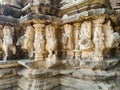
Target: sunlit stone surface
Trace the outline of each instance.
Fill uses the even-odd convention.
[[[0,61],[0,90],[94,90],[120,90],[120,43],[120,24],[119,7],[119,2],[116,0],[108,1],[110,0],[0,0]],[[118,3],[116,7],[114,7],[115,3]]]

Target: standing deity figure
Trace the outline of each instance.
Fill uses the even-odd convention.
[[[50,24],[51,25],[47,25],[46,28],[46,49],[48,52],[49,53],[48,57],[52,57],[55,53],[56,48],[57,50],[57,45],[56,32],[55,27]]]
[[[68,39],[63,28],[63,26],[61,26],[61,42],[62,48],[61,46],[62,51],[61,49],[62,53],[61,52],[62,56],[60,57],[65,58],[66,58],[67,54],[67,50],[66,52],[67,48],[67,45]]]
[[[67,38],[67,49],[69,50],[73,50],[74,48],[74,44],[73,37],[74,39],[73,34],[73,26],[69,24],[65,24],[64,27],[65,34]]]
[[[94,32],[93,41],[95,46],[95,50],[94,57],[93,56],[94,60],[103,60],[103,56],[104,58],[103,53],[103,52],[105,49],[104,38],[103,27],[102,23],[104,22],[104,18],[99,18],[93,21],[94,25]]]
[[[55,26],[54,26],[50,24],[48,25],[47,25],[45,30],[46,32],[46,50],[48,53],[48,58],[47,56],[46,61],[47,67],[50,67],[57,63],[56,51],[57,49],[57,41],[56,34],[56,30]]]
[[[93,45],[92,42],[91,38],[92,36],[91,23],[90,21],[86,21],[81,24],[80,36],[80,40],[79,45],[80,43],[80,49],[81,51],[86,50],[87,50],[91,49]]]
[[[105,44],[106,48],[109,48],[118,47],[118,46],[120,42],[119,37],[120,39],[119,33],[115,32],[114,31],[114,30],[111,24],[110,19],[103,27],[104,31],[103,31],[105,35],[104,34],[105,38]],[[116,43],[116,41],[117,41],[117,42]]]
[[[82,56],[82,59],[90,59],[92,54],[93,54],[93,49],[92,51],[93,47],[92,36],[92,25],[91,21],[85,21],[81,24],[80,35],[80,39],[79,43],[80,47],[80,51],[83,52],[80,54],[82,54],[81,58]]]
[[[64,34],[65,38],[66,37],[67,44],[66,42],[67,47],[66,45],[67,52],[67,56],[68,58],[72,56],[73,58],[74,54],[73,56],[73,51],[72,51],[74,48],[74,41],[73,30],[73,26],[69,24],[65,24],[64,27],[65,36]]]
[[[20,45],[23,50],[27,50],[29,54],[29,58],[32,58],[33,57],[34,47],[33,42],[34,44],[34,39],[35,35],[34,28],[31,26],[27,26],[25,33],[25,34],[18,39],[16,44],[17,46]]]
[[[35,27],[35,39],[34,43],[35,53],[35,60],[44,60],[45,46],[45,40],[44,29],[45,25],[43,24],[36,24],[32,25]]]
[[[68,39],[66,35],[64,30],[62,30],[62,39],[61,37],[62,48],[63,50],[67,50],[67,45]]]
[[[118,47],[119,47],[120,40],[120,36],[118,32],[114,32],[114,30],[111,24],[111,22],[109,19],[105,25],[104,23],[103,29],[105,40],[105,44],[106,50],[103,52],[105,52],[104,55],[106,57],[110,57],[110,54],[111,50],[110,52],[111,48]]]
[[[1,46],[2,50],[3,49],[5,56],[4,55],[4,60],[7,60],[8,54],[9,49],[12,50],[13,54],[17,53],[16,52],[16,48],[13,44],[13,40],[14,30],[12,27],[8,26],[4,26],[3,31],[3,42]]]

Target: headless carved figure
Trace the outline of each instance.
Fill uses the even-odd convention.
[[[17,45],[21,45],[21,47],[23,50],[27,50],[29,54],[29,58],[32,58],[33,56],[34,47],[33,42],[34,44],[34,38],[35,34],[34,30],[32,26],[27,26],[27,29],[24,35],[19,38],[16,44]]]
[[[3,36],[4,34],[3,41],[2,48],[4,52],[5,56],[4,55],[4,60],[7,60],[8,55],[8,51],[9,49],[12,50],[13,54],[17,53],[16,52],[16,48],[17,47],[13,46],[13,42],[12,35],[13,35],[12,28],[8,27],[9,26],[4,26],[3,31]]]
[[[55,30],[55,27],[51,25],[47,25],[46,28],[46,50],[47,50],[49,54],[48,57],[54,56],[52,55],[55,54],[55,51],[57,47],[57,42]]]

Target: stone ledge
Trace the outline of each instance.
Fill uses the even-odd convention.
[[[111,4],[103,0],[91,0],[93,1],[86,0],[80,1],[82,0],[76,0],[72,2],[64,5],[64,6],[61,7],[61,10],[65,10],[73,7],[81,7],[85,6],[90,7],[90,5],[94,5],[93,4],[97,6],[99,5],[97,4],[102,5],[103,5],[109,8],[112,8],[108,5]]]
[[[28,79],[23,77],[19,80],[18,84],[19,88],[23,89],[24,90],[36,90],[34,89],[39,90],[50,90],[55,87],[59,85],[60,83],[59,78],[54,77],[45,79]]]
[[[35,22],[41,23],[39,22],[44,23],[52,23],[50,22],[55,23],[61,23],[61,19],[55,16],[46,15],[31,13],[33,14],[29,14],[25,16],[23,16],[23,17],[19,19],[19,23],[22,24],[30,22],[32,22],[37,23]]]
[[[63,76],[65,77],[61,77],[60,82],[61,80],[61,85],[68,87],[74,88],[76,88],[72,90],[119,90],[118,87],[120,87],[114,84],[116,83],[112,82],[105,82],[93,81],[83,80],[71,77],[67,76],[69,77]]]
[[[90,60],[81,60],[80,63],[80,68],[93,69],[97,69],[104,70],[109,69],[113,67],[119,63],[120,63],[120,59],[118,58],[113,58],[109,59],[106,59],[102,61]]]
[[[78,70],[73,72],[73,77],[85,80],[89,80],[100,81],[106,81],[116,77],[116,73],[107,71],[96,71],[88,70],[82,69],[84,70]]]
[[[109,9],[104,8],[100,8],[98,9],[94,9],[86,11],[83,11],[83,12],[72,15],[69,16],[65,14],[62,18],[62,22],[63,24],[77,21],[82,17],[83,18],[88,16],[92,17],[91,16],[97,15],[97,16],[105,14],[111,15],[115,12],[114,11]]]
[[[0,61],[0,68],[7,68],[20,66],[21,65],[16,62],[18,61],[12,60],[8,61]]]
[[[21,60],[16,62],[23,66],[27,68],[30,68],[31,67],[33,62],[35,61],[32,60]]]

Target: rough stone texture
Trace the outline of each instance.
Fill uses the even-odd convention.
[[[98,81],[106,81],[112,79],[114,79],[116,77],[116,73],[107,71],[98,71],[88,70],[90,69],[86,70],[88,69],[84,69],[82,70],[78,70],[73,72],[73,77],[79,78],[82,79],[91,80],[95,81],[93,80]]]
[[[60,78],[53,78],[39,79],[28,79],[23,77],[23,78],[20,79],[18,83],[19,87],[23,89],[24,90],[35,90],[33,89],[40,90],[49,90],[59,85],[60,84],[59,79]]]
[[[4,79],[0,79],[0,90],[17,90],[17,88],[18,84],[17,86],[18,79],[21,77],[18,76],[13,77]]]
[[[61,85],[57,87],[51,90],[77,90],[75,88],[63,86],[64,85]]]
[[[67,87],[69,87],[76,88],[71,90],[93,90],[94,87],[94,90],[101,90],[99,89],[106,90],[119,90],[118,87],[119,86],[116,86],[114,82],[107,82],[109,83],[105,82],[101,82],[97,81],[97,82],[92,81],[82,80],[76,78],[68,77],[62,77],[61,80],[61,84]]]
[[[110,14],[110,15],[114,13],[114,11],[109,9],[103,8],[97,8],[99,9],[94,9],[86,11],[72,15],[68,16],[70,15],[64,14],[62,18],[62,22],[65,23],[71,22],[79,20],[79,18],[82,18],[84,16],[91,16],[105,14]]]
[[[0,8],[0,13],[4,16],[0,16],[0,38],[1,52],[0,54],[1,58],[4,57],[3,54],[11,56],[12,52],[8,50],[8,46],[6,45],[5,41],[10,41],[10,38],[13,39],[12,44],[17,47],[17,53],[19,57],[23,56],[23,60],[19,61],[13,61],[11,60],[0,62],[0,90],[94,90],[120,90],[120,57],[119,43],[120,45],[120,26],[119,24],[120,20],[118,14],[116,14],[115,10],[112,10],[109,1],[110,0],[61,0],[61,4],[59,0],[34,0],[33,4],[29,4],[24,0],[25,3],[23,4],[19,2],[22,8],[16,6],[17,3],[11,1],[11,5],[8,0],[2,0],[4,4],[9,3],[9,12],[6,8],[2,6]],[[4,28],[5,24],[7,28],[11,26],[15,29],[13,36],[11,33],[12,30]],[[22,14],[22,18],[16,19],[15,17],[20,15]],[[13,14],[18,10],[17,14],[13,15]],[[18,41],[20,46],[16,46],[17,44]],[[31,57],[35,59],[30,61],[30,60]],[[61,6],[61,12],[58,11]],[[30,25],[31,29],[26,27]],[[11,16],[5,16],[9,14]],[[6,33],[3,36],[2,33]],[[1,50],[7,48],[7,50]],[[12,36],[9,37],[8,34]],[[26,49],[28,52],[27,54]],[[9,32],[3,32],[8,31]]]
[[[80,66],[81,68],[94,69],[98,69],[102,70],[109,69],[113,67],[120,62],[120,60],[118,59],[107,59],[103,61],[98,61],[94,60],[96,61],[92,60],[81,60],[80,62]]]

